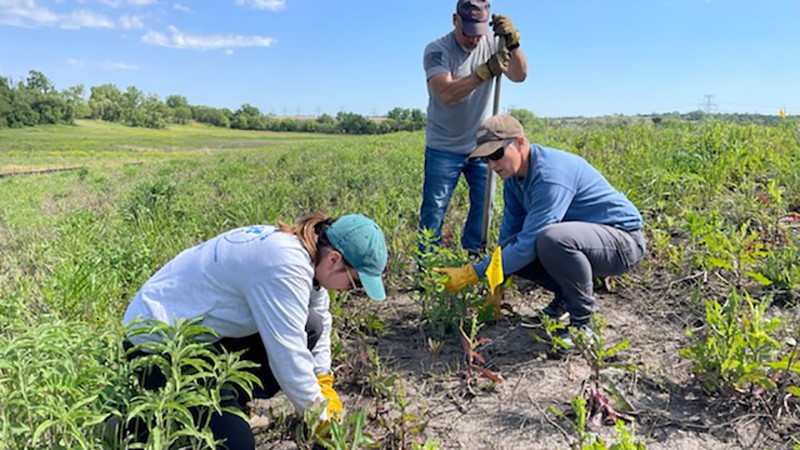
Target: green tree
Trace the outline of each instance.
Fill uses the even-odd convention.
[[[4,77],[0,77],[0,127],[6,127],[10,126],[9,121],[9,116],[11,115],[12,107],[12,102],[13,92],[12,92],[9,79]]]
[[[38,71],[34,70],[30,70],[27,80],[27,88],[35,92],[42,94],[46,94],[51,93],[55,91],[54,86],[50,80],[42,73]]]
[[[339,128],[342,132],[349,134],[374,134],[377,132],[378,128],[376,123],[367,119],[359,114],[346,112],[339,112],[336,117]]]
[[[71,107],[75,118],[86,118],[91,116],[91,110],[85,98],[85,94],[84,85],[78,85],[72,86],[62,92],[61,95]]]
[[[188,107],[189,105],[188,101],[187,101],[186,97],[179,95],[171,95],[167,97],[166,102],[167,106],[174,109],[175,108]]]
[[[260,111],[257,107],[252,106],[248,104],[244,104],[236,111],[235,115],[241,115],[241,114],[254,117],[262,115]]]
[[[121,118],[124,100],[121,91],[115,85],[109,84],[91,87],[91,94],[89,100],[89,106],[91,110],[91,117],[95,119],[99,119],[112,122],[119,122]]]
[[[394,120],[402,122],[411,119],[411,112],[410,110],[398,107],[396,107],[388,112],[387,117]]]
[[[173,108],[173,119],[175,123],[180,124],[187,124],[192,117],[192,113],[191,109],[187,106],[182,106]]]

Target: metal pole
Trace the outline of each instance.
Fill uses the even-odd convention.
[[[491,168],[487,165],[487,177],[484,200],[482,220],[481,244],[481,249],[485,249],[488,241],[488,235],[491,219],[491,213],[493,208],[495,187],[495,175]],[[502,75],[498,75],[495,81],[495,86],[493,110],[493,115],[499,114],[500,96],[500,90]],[[499,48],[505,48],[505,38],[500,36],[499,43]]]

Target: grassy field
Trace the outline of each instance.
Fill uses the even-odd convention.
[[[798,430],[796,342],[800,337],[795,307],[800,289],[800,253],[794,212],[800,210],[800,127],[790,120],[777,127],[703,123],[527,128],[532,141],[582,154],[637,205],[645,218],[649,256],[634,272],[611,281],[600,296],[603,342],[589,343],[584,357],[554,355],[550,344],[535,341],[518,326],[522,318],[548,302],[547,293],[521,282],[510,291],[510,310],[495,322],[473,324],[470,307],[480,306],[485,286],[459,296],[437,291],[435,276],[415,271],[416,226],[421,195],[424,134],[414,133],[356,137],[235,131],[191,125],[156,131],[83,120],[76,125],[0,130],[0,173],[61,167],[81,167],[70,172],[0,177],[0,448],[99,448],[100,423],[113,413],[106,402],[127,388],[120,344],[122,313],[131,297],[151,274],[182,250],[232,227],[291,220],[304,211],[322,209],[331,215],[360,212],[378,221],[386,235],[390,250],[389,301],[378,306],[356,296],[337,296],[332,307],[337,331],[334,353],[338,390],[355,420],[341,422],[351,444],[357,428],[368,431],[383,448],[411,448],[412,441],[438,448],[581,448],[596,434],[611,442],[625,440],[623,433],[601,424],[581,425],[572,412],[582,410],[576,399],[588,399],[587,416],[611,419],[597,395],[604,394],[647,448],[790,448]],[[257,428],[263,448],[306,448],[293,432],[284,398],[255,406],[255,416],[273,416]],[[486,358],[484,367],[505,377],[501,385],[465,367],[459,325],[476,344],[483,335],[493,340],[478,351]],[[467,208],[466,186],[461,182],[452,203],[444,233],[458,233]],[[428,261],[460,262],[466,257],[450,243]]]
[[[199,155],[240,148],[261,148],[286,143],[314,142],[335,140],[337,136],[329,135],[290,133],[270,133],[267,138],[262,132],[224,129],[195,123],[188,125],[172,125],[169,129],[159,130],[129,127],[117,124],[86,120],[78,120],[75,126],[66,125],[31,127],[10,131],[0,131],[0,174],[53,168],[82,166],[93,167],[105,167],[124,164],[160,161],[166,159]]]

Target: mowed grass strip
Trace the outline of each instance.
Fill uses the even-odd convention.
[[[0,129],[0,173],[14,171],[16,166],[43,168],[81,166],[97,167],[118,164],[176,158],[200,154],[207,154],[236,149],[262,149],[281,144],[305,142],[321,142],[341,139],[343,136],[303,133],[282,133],[259,131],[233,130],[194,123],[187,125],[172,125],[162,130],[128,127],[123,125],[93,120],[78,120],[75,125],[54,125],[12,129]]]

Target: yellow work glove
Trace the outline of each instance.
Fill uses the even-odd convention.
[[[334,377],[331,373],[326,375],[318,375],[317,377],[323,396],[329,401],[327,407],[327,414],[328,420],[338,417],[341,413],[342,409],[342,405],[336,392],[333,388],[333,383]]]
[[[451,292],[455,292],[459,291],[468,285],[474,285],[478,283],[478,278],[476,272],[470,263],[458,268],[434,268],[433,271],[447,275],[449,278],[445,283],[445,289]]]
[[[508,70],[510,59],[510,53],[506,48],[498,50],[486,63],[479,66],[475,72],[482,81],[486,81],[493,77],[498,76],[504,73]]]
[[[495,35],[500,36],[505,38],[505,44],[507,49],[512,50],[519,46],[520,37],[520,33],[517,31],[509,17],[504,15],[497,15],[493,14],[491,24]]]

